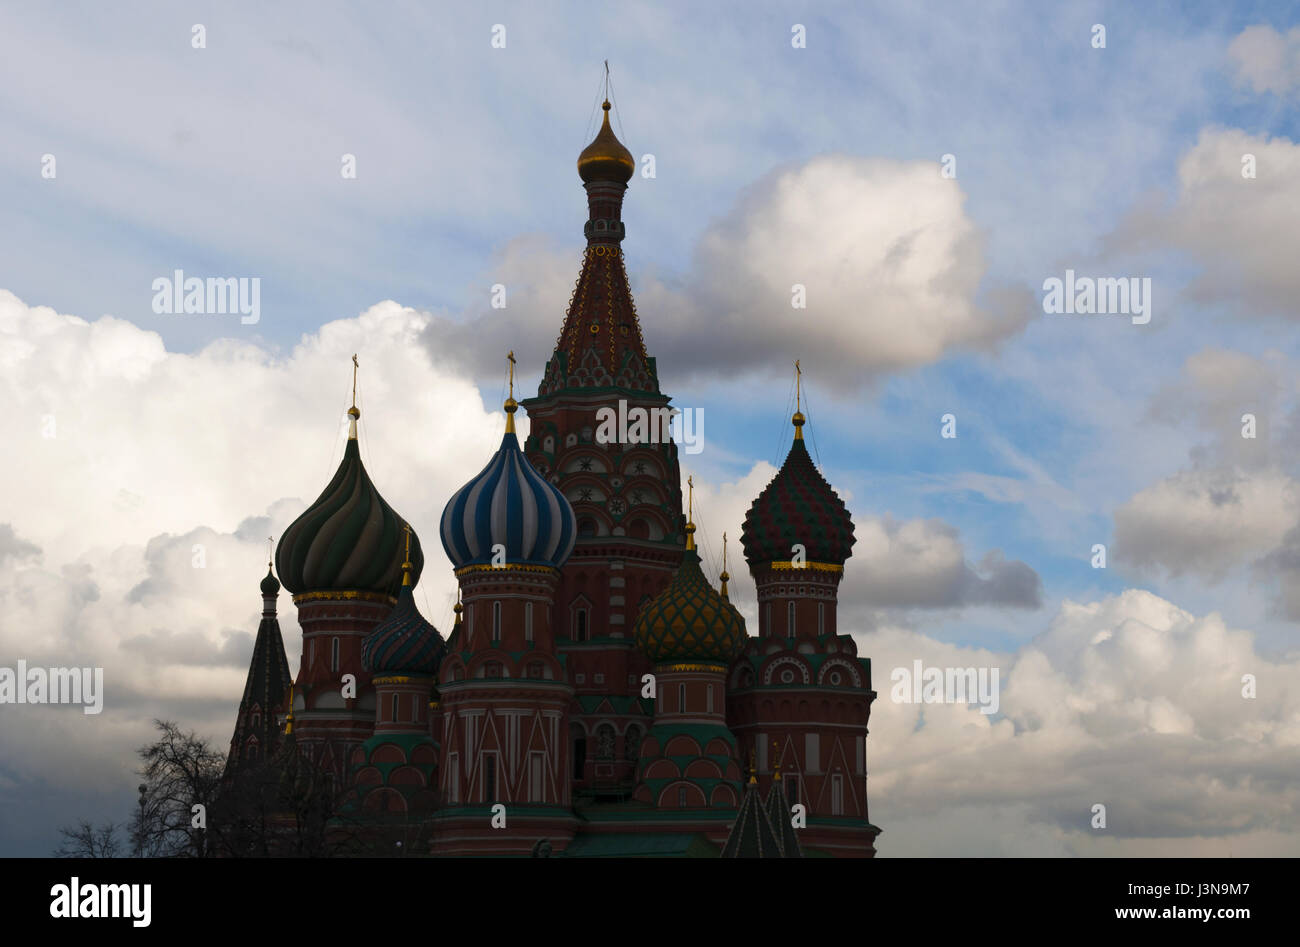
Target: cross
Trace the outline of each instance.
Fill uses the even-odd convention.
[[[268,537],[268,568],[270,568],[272,564],[273,548],[273,537]]]
[[[796,376],[797,404],[797,410],[801,412],[801,372],[799,359],[795,360]]]
[[[516,360],[512,349],[508,354],[507,358],[510,364],[509,371],[510,397],[513,398],[513,376]]]
[[[722,571],[726,573],[727,555],[727,533],[724,531],[722,539],[723,539],[723,544]]]
[[[605,99],[608,100],[609,88],[609,72],[608,59],[604,60],[605,76]]]
[[[406,563],[410,564],[410,546],[411,528],[407,522],[402,525],[406,535],[405,539],[406,559]]]
[[[692,519],[693,511],[693,476],[688,475],[688,520]]]
[[[357,354],[352,354],[352,362],[354,366],[354,373],[353,384],[352,401],[354,407],[356,403],[356,393],[357,371],[359,366]]]

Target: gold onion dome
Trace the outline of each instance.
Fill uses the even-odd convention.
[[[691,662],[729,664],[738,653],[747,635],[743,618],[732,604],[711,586],[701,570],[699,557],[690,539],[681,564],[667,588],[642,608],[633,627],[636,647],[656,664]],[[688,534],[695,532],[693,525],[687,524]]]
[[[609,114],[611,106],[606,99],[602,106],[604,114],[601,128],[595,138],[581,153],[577,162],[578,173],[584,182],[607,181],[625,184],[635,172],[635,161],[632,155],[614,134],[610,125]]]

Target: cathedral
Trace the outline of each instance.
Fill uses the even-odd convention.
[[[749,507],[741,544],[757,590],[758,628],[753,634],[729,599],[725,559],[715,587],[695,547],[691,492],[684,495],[673,440],[604,437],[600,411],[661,410],[670,405],[644,341],[623,261],[622,200],[636,163],[611,129],[607,100],[601,129],[576,162],[587,197],[586,246],[573,295],[536,396],[516,402],[511,382],[500,449],[448,501],[436,529],[460,587],[454,625],[444,637],[417,609],[413,593],[425,564],[419,535],[381,496],[360,460],[355,397],[344,456],[330,484],[281,537],[261,588],[263,612],[227,763],[227,776],[252,762],[291,758],[339,795],[339,818],[388,839],[398,827],[422,827],[420,854],[440,856],[669,857],[871,857],[879,830],[868,820],[866,742],[872,700],[871,664],[837,625],[837,591],[855,538],[849,511],[815,466],[803,440],[804,414],[796,409],[792,447],[777,475]],[[292,681],[276,614],[280,585],[291,594],[303,635],[299,672]],[[527,435],[515,432],[519,407],[527,413]]]

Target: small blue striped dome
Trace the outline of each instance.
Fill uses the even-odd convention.
[[[498,451],[484,469],[453,496],[442,513],[441,536],[446,553],[456,568],[493,562],[493,545],[504,545],[505,565],[532,564],[559,567],[570,557],[576,537],[576,518],[568,499],[539,473],[521,451],[514,431],[508,428]]]

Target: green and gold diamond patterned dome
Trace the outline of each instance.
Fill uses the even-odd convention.
[[[724,596],[714,589],[703,574],[693,540],[694,525],[688,522],[686,529],[688,538],[681,565],[667,588],[643,607],[638,616],[634,628],[635,645],[657,665],[687,663],[729,664],[739,652],[747,635],[743,618]]]

